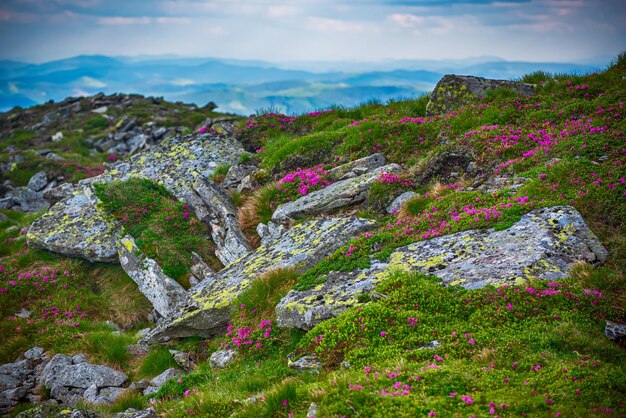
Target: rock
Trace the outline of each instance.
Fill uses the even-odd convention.
[[[4,390],[17,388],[20,384],[22,382],[18,379],[10,375],[6,374],[0,374],[0,391],[4,391]]]
[[[53,385],[86,389],[93,384],[99,388],[116,386],[120,386],[126,382],[127,376],[123,373],[104,365],[95,365],[88,363],[80,363],[65,366],[59,369],[53,380]]]
[[[248,175],[243,178],[240,183],[236,188],[237,192],[242,193],[250,193],[254,191],[257,187],[258,186],[258,182],[256,180],[253,175]]]
[[[2,223],[8,220],[8,218],[4,213],[0,213],[0,223]]]
[[[448,112],[478,99],[483,99],[488,91],[494,89],[503,88],[513,90],[523,96],[532,96],[535,92],[535,87],[531,84],[501,80],[486,79],[481,77],[453,75],[445,75],[437,84],[432,93],[428,104],[426,110],[427,115],[436,115]]]
[[[464,171],[469,164],[474,160],[474,156],[465,151],[447,151],[438,154],[429,160],[426,165],[414,178],[414,184],[426,184],[436,180],[442,180],[446,182],[453,181],[460,172]]]
[[[435,340],[433,340],[433,341],[426,345],[419,347],[418,350],[431,349],[441,346],[441,344],[439,341]]]
[[[214,281],[203,281],[196,287],[190,289],[186,300],[174,314],[160,322],[142,341],[149,343],[168,340],[175,337],[194,336],[209,337],[223,332],[230,318],[230,305],[235,298],[249,287],[252,281],[265,274],[277,269],[292,268],[299,272],[303,272],[335,251],[350,240],[354,236],[377,227],[376,221],[354,218],[333,218],[310,221],[297,225],[269,247],[262,246],[219,272]]]
[[[150,408],[142,410],[137,410],[130,408],[125,411],[117,414],[113,417],[118,418],[157,418],[158,416],[156,412],[153,408]]]
[[[267,225],[260,223],[257,227],[257,233],[261,238],[261,244],[267,247],[271,245],[271,243],[277,240],[283,236],[288,230],[288,228],[281,224],[270,221]]]
[[[65,159],[62,157],[56,154],[51,152],[46,155],[47,160],[48,159],[60,161],[64,161]]]
[[[241,231],[237,217],[237,210],[232,203],[227,193],[219,186],[204,178],[198,178],[187,195],[186,199],[195,212],[199,220],[206,224],[217,247],[215,254],[223,264],[227,265],[251,252],[252,248]]]
[[[171,350],[170,348],[169,352],[173,357],[176,363],[186,371],[190,371],[195,368],[195,364],[192,359],[189,353],[184,352],[176,350]]]
[[[574,264],[580,261],[596,264],[604,262],[608,256],[607,252],[576,210],[566,205],[532,211],[523,216],[520,221],[504,231],[484,230],[470,230],[415,243],[395,250],[390,256],[388,262],[372,261],[371,268],[349,272],[331,272],[326,277],[326,282],[313,289],[302,291],[291,290],[279,303],[276,308],[278,326],[293,327],[307,330],[324,320],[338,315],[345,310],[359,303],[359,295],[373,291],[376,284],[388,277],[391,270],[398,269],[436,275],[447,285],[460,285],[469,289],[476,289],[491,284],[526,284],[530,280],[557,280],[566,277]]]
[[[137,382],[134,382],[129,385],[129,389],[134,390],[138,390],[142,391],[148,387],[149,385],[149,381],[145,379],[143,379]]]
[[[63,403],[68,405],[73,406],[83,400],[85,389],[81,388],[72,388],[57,384],[56,384],[51,387],[50,392],[50,397]]]
[[[22,356],[26,359],[31,361],[32,362],[36,363],[40,363],[47,360],[47,356],[45,353],[43,348],[39,347],[34,347],[24,352]]]
[[[160,388],[159,388],[155,386],[148,386],[147,388],[142,391],[144,392],[142,392],[144,396],[150,396],[155,394],[158,393],[158,392]]]
[[[31,314],[31,312],[24,308],[22,308],[19,312],[15,313],[15,316],[21,318],[25,319],[30,318]]]
[[[44,171],[40,171],[32,176],[28,182],[27,187],[36,192],[42,191],[48,183],[48,179],[46,174]]]
[[[6,364],[0,366],[0,375],[5,375],[10,376],[20,381],[20,382],[26,379],[33,370],[33,366],[28,360],[24,359],[25,360],[19,360],[15,362]]]
[[[223,183],[223,187],[228,188],[236,188],[241,183],[243,179],[255,173],[260,170],[256,166],[250,165],[241,164],[237,164],[230,167],[226,175]]]
[[[177,369],[173,368],[169,368],[151,380],[151,384],[159,388],[164,385],[168,381],[177,378],[183,374],[183,372]]]
[[[44,386],[49,389],[54,385],[57,377],[61,370],[68,366],[72,364],[72,358],[63,354],[56,354],[45,366],[42,373],[39,378],[39,382]]]
[[[605,334],[609,339],[614,340],[623,339],[626,335],[626,324],[621,324],[607,320],[606,319]]]
[[[144,148],[145,147],[147,142],[147,137],[143,134],[139,134],[134,136],[126,142],[126,144],[128,148],[128,154],[133,154],[139,150]]]
[[[47,208],[48,206],[47,202],[43,199],[43,195],[41,192],[37,192],[27,187],[17,187],[5,194],[5,195],[0,201],[0,209],[9,209],[24,212],[37,212]]]
[[[58,132],[53,135],[52,134],[51,140],[54,142],[60,142],[64,137],[63,133],[62,132]]]
[[[84,189],[57,203],[32,224],[27,234],[27,243],[31,248],[48,250],[68,256],[84,258],[92,262],[114,262],[118,260],[116,235],[118,227],[116,220],[97,205],[98,200],[90,189]]]
[[[329,171],[330,175],[337,179],[342,179],[351,172],[353,176],[361,175],[384,166],[386,161],[385,157],[381,153],[376,153],[364,158],[358,159],[331,169]]]
[[[108,170],[102,174],[79,182],[78,189],[70,196],[58,202],[45,214],[33,223],[27,235],[27,242],[32,248],[45,249],[65,255],[84,258],[90,261],[116,262],[118,258],[117,249],[117,238],[120,233],[116,221],[97,205],[98,200],[93,193],[92,186],[97,183],[106,183],[116,180],[124,181],[134,177],[145,178],[162,183],[171,193],[181,200],[185,198],[197,178],[210,176],[217,165],[236,162],[244,152],[241,145],[231,137],[220,137],[219,141],[209,135],[189,135],[184,137],[172,138],[133,156],[127,160],[108,165]]]
[[[43,197],[51,206],[64,199],[68,198],[73,195],[73,192],[77,189],[76,185],[69,183],[63,183],[63,184],[45,191],[43,193]]]
[[[142,357],[147,355],[149,351],[149,347],[145,345],[141,344],[131,344],[127,346],[127,348],[130,354],[135,357]],[[141,338],[146,334],[144,333],[143,332],[140,336],[138,331],[137,335],[140,339]]]
[[[95,109],[91,110],[91,112],[99,114],[103,114],[107,112],[108,111],[108,107],[106,106],[102,106]]]
[[[79,354],[72,356],[72,364],[76,364],[87,363],[88,361],[86,355],[81,353],[82,354]]]
[[[321,362],[310,355],[302,357],[295,361],[291,361],[288,357],[288,365],[289,367],[299,371],[310,371],[319,372],[322,366]]]
[[[184,300],[186,293],[185,289],[177,282],[163,273],[163,271],[156,261],[147,257],[138,249],[133,238],[127,235],[120,241],[122,245],[119,246],[118,253],[121,266],[128,275],[137,284],[140,291],[146,297],[161,316],[165,317],[169,315],[180,302]]]
[[[317,404],[313,402],[312,402],[309,407],[307,414],[307,418],[317,418],[317,416],[319,413],[319,408]]]
[[[400,172],[401,168],[396,164],[391,164],[360,176],[336,182],[320,190],[315,191],[304,196],[294,201],[285,203],[278,206],[272,216],[272,220],[277,223],[282,223],[291,219],[295,219],[305,216],[315,215],[323,213],[329,213],[336,209],[346,206],[357,204],[363,202],[367,197],[367,193],[370,187],[380,175],[381,172],[394,173]]]
[[[388,214],[394,214],[399,212],[406,202],[419,195],[414,192],[408,191],[395,198],[391,204],[386,210]]]
[[[215,352],[211,354],[210,359],[210,363],[212,367],[217,368],[225,368],[230,363],[231,363],[237,353],[236,349],[224,349]]]

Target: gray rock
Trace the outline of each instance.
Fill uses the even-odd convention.
[[[33,248],[48,250],[69,256],[85,258],[90,261],[118,262],[117,239],[120,232],[116,221],[97,205],[98,199],[93,195],[92,186],[97,183],[106,183],[116,180],[124,181],[134,177],[145,178],[160,182],[181,201],[185,198],[197,178],[210,176],[218,163],[235,163],[244,151],[241,145],[231,137],[214,138],[209,135],[190,135],[183,137],[173,138],[132,156],[127,160],[108,165],[109,169],[101,175],[81,181],[72,195],[58,202],[45,214],[33,223],[27,235],[27,243]]]
[[[231,363],[237,353],[236,349],[222,349],[224,350],[219,350],[211,354],[210,359],[210,363],[212,367],[217,368],[223,368],[227,367],[227,365]]]
[[[44,386],[49,389],[54,385],[57,377],[61,370],[68,366],[72,364],[72,358],[66,355],[62,354],[56,354],[45,366],[42,373],[39,378],[39,382]]]
[[[605,334],[609,339],[614,340],[623,339],[626,335],[626,325],[617,323],[612,321],[606,320]]]
[[[349,174],[353,174],[350,177],[361,175],[384,166],[386,162],[385,158],[381,153],[376,153],[364,158],[358,159],[331,169],[329,171],[330,175],[337,179],[342,179]]]
[[[118,398],[126,392],[126,389],[119,387],[107,387],[102,389],[101,388],[98,398],[99,402],[106,404],[111,404],[115,403]]]
[[[186,371],[190,371],[195,368],[195,364],[192,359],[189,353],[184,352],[176,350],[171,350],[170,348],[169,352],[173,357],[176,363]]]
[[[128,140],[126,144],[128,148],[128,154],[133,154],[139,150],[144,148],[145,147],[147,142],[147,137],[143,134],[139,134],[134,136],[129,140]]]
[[[137,410],[130,408],[125,411],[121,413],[116,414],[114,418],[157,418],[158,416],[154,409],[150,408],[143,410]]]
[[[418,350],[431,349],[437,348],[437,347],[441,346],[441,344],[438,340],[434,340],[429,343],[429,344],[419,347]]]
[[[163,273],[163,271],[156,261],[145,256],[136,245],[134,240],[131,236],[127,236],[120,240],[121,244],[118,248],[119,259],[122,267],[129,277],[137,284],[140,291],[151,303],[155,309],[161,316],[165,317],[169,315],[179,303],[183,301],[186,295],[185,289],[177,282]]]
[[[64,137],[63,133],[62,132],[58,132],[53,135],[52,134],[51,140],[54,142],[60,142]]]
[[[78,364],[68,365],[60,369],[56,375],[53,384],[68,387],[85,389],[94,384],[99,388],[116,386],[120,386],[126,382],[127,376],[123,373],[104,365],[95,365],[88,363],[80,363]]]
[[[46,174],[44,171],[40,171],[32,176],[28,182],[27,187],[36,192],[42,191],[48,183],[48,179]]]
[[[155,329],[142,340],[147,343],[153,343],[170,339],[174,337],[193,336],[209,337],[224,332],[230,317],[230,305],[235,298],[249,287],[252,281],[273,270],[291,268],[299,272],[304,271],[331,254],[358,234],[373,229],[378,225],[375,221],[357,218],[331,218],[305,222],[295,226],[280,239],[268,247],[262,246],[218,273],[215,281],[203,281],[196,287],[190,289],[186,300],[174,314],[160,322]]]
[[[252,248],[241,231],[237,217],[237,210],[232,203],[227,193],[219,186],[204,178],[198,178],[186,198],[200,220],[208,226],[212,237],[217,247],[216,255],[223,264],[227,265],[251,252]]]
[[[278,224],[270,220],[267,225],[261,223],[257,227],[257,232],[261,239],[261,244],[267,247],[271,245],[275,241],[281,238],[289,229],[282,224]]]
[[[25,319],[30,318],[31,314],[31,312],[24,308],[22,308],[19,312],[15,313],[15,316],[21,318]]]
[[[155,394],[158,393],[158,392],[160,388],[153,386],[148,386],[147,388],[143,390],[143,395],[146,396],[150,396]]]
[[[15,378],[21,381],[25,380],[29,374],[33,371],[33,367],[30,361],[23,359],[25,360],[19,360],[15,362],[6,364],[0,366],[0,375],[7,375]]]
[[[43,199],[43,195],[41,192],[37,192],[27,187],[18,187],[8,191],[0,201],[0,209],[9,209],[24,212],[37,212],[47,208],[48,206],[47,202]]]
[[[134,382],[129,385],[129,389],[134,390],[138,390],[142,391],[148,387],[150,385],[148,380],[144,379],[141,380],[137,382]]]
[[[50,397],[68,405],[73,406],[82,401],[85,390],[84,388],[72,388],[68,387],[58,384],[51,386]]]
[[[294,361],[288,360],[288,365],[289,367],[299,371],[310,371],[319,372],[322,366],[321,362],[311,355],[307,355],[298,359]]]
[[[248,175],[241,180],[240,184],[236,187],[237,192],[242,193],[250,193],[254,191],[257,187],[258,186],[258,182],[256,180],[253,176],[254,175]]]
[[[47,360],[47,356],[45,353],[43,348],[39,347],[34,347],[30,349],[23,353],[23,357],[28,360],[38,363]]]
[[[173,368],[169,368],[151,380],[152,385],[160,388],[162,386],[168,381],[177,378],[183,374],[183,372],[177,369]]]
[[[317,418],[317,416],[319,413],[319,408],[317,404],[313,402],[312,402],[309,407],[307,414],[307,418]]]
[[[234,188],[240,185],[244,178],[246,178],[260,170],[258,168],[252,165],[237,164],[232,166],[231,166],[226,175],[223,183],[223,187],[228,188]]]
[[[73,192],[77,189],[76,185],[69,183],[63,183],[60,185],[50,189],[43,192],[43,197],[51,206],[64,199],[68,198],[73,195]]]
[[[532,96],[535,92],[535,85],[518,82],[514,82],[506,80],[499,80],[487,79],[480,77],[453,75],[445,75],[437,84],[432,93],[428,104],[426,110],[427,115],[434,115],[446,113],[471,102],[475,100],[484,98],[489,90],[501,88],[513,90],[523,96]]]
[[[418,194],[414,192],[408,191],[395,198],[391,204],[386,210],[388,214],[393,214],[399,212],[405,203],[414,197],[418,196]]]
[[[580,261],[596,264],[604,262],[608,256],[607,252],[576,210],[566,205],[536,210],[525,215],[509,229],[501,231],[488,230],[472,230],[426,240],[396,249],[389,258],[389,262],[372,261],[372,268],[350,272],[331,272],[326,277],[326,282],[313,289],[302,291],[291,290],[276,307],[278,326],[309,329],[324,320],[338,315],[345,310],[359,303],[359,295],[370,292],[395,269],[420,272],[439,276],[445,285],[460,285],[469,289],[475,289],[491,284],[511,284],[524,285],[530,280],[557,280],[566,277],[573,265]]]
[[[4,374],[0,374],[0,391],[4,391],[4,390],[17,388],[20,385],[21,381],[14,377],[10,375]]]
[[[79,354],[72,356],[72,364],[76,364],[87,363],[88,361],[86,355],[81,353],[82,354]]]
[[[272,220],[277,223],[282,223],[291,219],[296,219],[305,216],[315,215],[323,213],[329,213],[336,209],[343,207],[360,203],[366,200],[369,189],[382,172],[393,173],[398,173],[402,169],[396,164],[391,164],[380,168],[357,177],[339,181],[328,186],[323,189],[312,192],[296,200],[279,205],[276,209],[272,216]]]

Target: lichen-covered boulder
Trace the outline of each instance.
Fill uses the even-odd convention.
[[[366,157],[358,159],[336,167],[329,170],[330,175],[337,179],[347,178],[364,174],[385,165],[386,159],[381,153],[377,153]]]
[[[279,205],[276,209],[272,216],[272,220],[276,223],[286,222],[290,219],[296,219],[304,216],[317,215],[323,213],[328,213],[339,208],[364,202],[367,197],[367,192],[382,172],[391,173],[397,173],[401,171],[401,167],[396,164],[391,164],[366,172],[365,174],[336,182],[320,190],[315,191],[299,198],[299,199]]]
[[[455,75],[445,75],[437,84],[432,93],[426,109],[427,115],[432,115],[443,114],[475,100],[485,98],[487,91],[499,88],[511,89],[523,96],[531,96],[535,93],[534,85],[514,81],[488,79],[480,77]]]
[[[32,248],[45,249],[65,255],[84,258],[90,261],[114,262],[118,260],[117,245],[118,232],[114,219],[97,205],[98,201],[92,190],[92,185],[98,183],[106,183],[116,180],[124,181],[133,177],[146,178],[162,184],[179,199],[183,199],[197,178],[210,176],[219,164],[231,164],[237,161],[244,151],[238,141],[232,138],[203,134],[173,138],[136,155],[127,160],[108,165],[108,170],[98,176],[81,181],[72,195],[58,202],[45,214],[33,223],[27,234],[27,242]]]
[[[255,279],[274,270],[290,268],[303,272],[335,251],[355,236],[376,227],[376,221],[352,217],[323,219],[306,222],[295,226],[269,247],[264,246],[236,261],[217,274],[214,279],[205,280],[195,287],[189,290],[187,298],[174,314],[160,322],[157,327],[141,341],[148,343],[157,343],[177,337],[194,336],[210,337],[224,331],[230,317],[231,304],[236,297],[247,289]]]
[[[558,206],[529,212],[507,230],[470,230],[415,243],[396,249],[385,263],[372,260],[372,266],[368,269],[349,272],[333,272],[327,275],[325,282],[312,289],[301,291],[292,290],[281,300],[276,309],[278,326],[310,329],[323,320],[336,316],[346,309],[359,303],[359,295],[370,292],[394,270],[416,271],[437,276],[447,285],[460,285],[469,289],[476,289],[487,285],[516,284],[522,285],[534,279],[557,280],[566,277],[574,264],[580,260],[594,264],[603,263],[609,254],[573,207]]]
[[[166,316],[170,314],[179,303],[183,301],[186,296],[186,291],[181,285],[171,278],[166,275],[156,261],[145,256],[136,245],[132,237],[127,236],[122,239],[118,250],[120,263],[125,272],[134,280],[141,292],[151,303],[156,311],[162,316]]]

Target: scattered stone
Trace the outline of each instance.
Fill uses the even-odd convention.
[[[32,190],[36,192],[42,191],[46,186],[48,184],[48,180],[47,175],[44,171],[40,171],[32,176],[28,182],[27,187]]]
[[[522,96],[532,96],[535,92],[535,87],[531,84],[501,80],[488,79],[480,77],[455,75],[446,75],[436,84],[426,108],[427,115],[434,115],[443,114],[479,99],[483,99],[489,90],[501,88],[513,90]]]
[[[60,142],[64,137],[63,133],[59,131],[53,135],[52,134],[51,140],[54,142]]]
[[[107,112],[108,111],[108,107],[106,106],[102,106],[95,109],[91,110],[91,112],[99,114],[103,114]]]
[[[16,315],[14,316],[25,319],[30,318],[31,314],[32,313],[25,308],[22,308],[21,310],[14,314]]]
[[[306,222],[295,226],[269,247],[262,246],[219,272],[214,281],[209,280],[201,282],[198,286],[190,290],[184,303],[169,317],[161,321],[142,341],[152,343],[168,340],[175,337],[196,336],[209,337],[224,332],[230,317],[230,305],[235,298],[249,287],[252,281],[265,274],[277,269],[292,268],[299,272],[304,271],[335,251],[356,235],[371,230],[377,226],[376,221],[351,217],[322,219]]]
[[[82,354],[79,354],[72,356],[72,364],[76,364],[87,363],[88,361],[87,357],[86,355],[81,353]]]
[[[307,355],[302,357],[295,361],[291,361],[288,357],[288,365],[289,367],[299,371],[310,371],[319,372],[322,366],[321,362],[311,355]]]
[[[419,196],[416,192],[408,191],[395,198],[391,204],[386,210],[388,214],[394,214],[399,212],[406,202],[415,197]]]
[[[352,161],[329,170],[330,175],[337,179],[341,179],[355,177],[366,173],[372,171],[385,165],[386,161],[385,157],[380,152],[366,157]],[[345,176],[349,174],[349,177]]]
[[[623,339],[626,335],[626,324],[622,324],[607,320],[606,319],[605,334],[609,339],[614,340]]]
[[[68,198],[73,195],[73,192],[77,189],[76,185],[69,183],[64,183],[60,185],[44,191],[43,193],[43,197],[49,204],[51,206],[64,199]]]
[[[339,208],[356,204],[363,202],[367,197],[367,193],[370,187],[376,180],[380,176],[381,172],[392,173],[397,173],[401,171],[401,167],[396,164],[391,164],[374,171],[364,174],[360,176],[336,182],[324,188],[305,195],[294,201],[285,203],[278,206],[272,216],[272,220],[276,223],[282,223],[292,219],[296,219],[305,216],[317,215],[323,213],[329,213]]]
[[[132,382],[129,386],[130,391],[131,390],[135,390],[142,391],[148,387],[149,385],[150,387],[149,381],[145,379],[136,382]]]
[[[441,346],[441,343],[437,340],[433,340],[433,341],[426,345],[419,347],[418,350],[431,349],[437,348],[437,347]]]
[[[183,372],[177,369],[173,368],[169,368],[151,380],[151,384],[159,388],[163,386],[167,381],[177,378],[183,374]]]
[[[313,402],[312,402],[309,407],[307,414],[307,418],[317,418],[317,416],[319,413],[319,408],[317,404]]]
[[[154,408],[150,408],[142,410],[137,410],[130,408],[125,411],[117,414],[113,417],[118,418],[157,418],[158,416]]]
[[[57,385],[74,388],[81,388],[86,389],[94,383],[99,388],[120,386],[127,381],[127,376],[123,373],[104,365],[95,365],[88,363],[81,363],[77,364],[67,365],[59,370],[54,376],[53,385]]]
[[[195,364],[192,359],[189,353],[184,352],[176,350],[168,350],[173,357],[176,363],[186,371],[190,371],[195,368]]]
[[[388,262],[373,260],[370,268],[348,272],[331,272],[325,278],[325,283],[313,289],[302,291],[291,290],[276,307],[278,325],[282,327],[293,327],[308,330],[324,320],[338,315],[345,310],[360,303],[359,295],[370,292],[395,269],[421,272],[438,276],[445,285],[460,285],[469,289],[476,289],[491,284],[526,284],[530,280],[557,280],[566,277],[575,263],[582,261],[593,264],[600,264],[606,260],[608,253],[574,208],[565,205],[533,211],[523,216],[520,221],[504,231],[484,230],[470,230],[415,243],[395,250],[390,256]]]
[[[225,349],[214,352],[210,357],[210,363],[212,367],[217,368],[225,368],[230,363],[231,363],[237,353],[236,349]]]
[[[121,244],[118,248],[118,253],[121,266],[128,275],[137,284],[140,291],[151,303],[155,309],[161,316],[166,317],[174,310],[177,305],[185,299],[186,293],[185,289],[177,282],[163,273],[163,271],[156,261],[145,256],[136,245],[134,240],[131,236],[127,236],[121,239]]]

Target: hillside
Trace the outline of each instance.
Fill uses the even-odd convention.
[[[626,54],[622,53],[605,71],[583,76],[534,72],[515,83],[446,75],[430,94],[417,99],[347,108],[338,106],[297,116],[270,113],[224,122],[212,110],[123,95],[128,107],[100,103],[118,96],[98,96],[1,114],[3,181],[35,191],[36,173],[43,171],[53,206],[36,211],[2,209],[0,267],[0,412],[10,416],[241,417],[467,416],[626,416],[626,279],[626,129],[624,99],[626,92]],[[127,142],[162,128],[172,133],[135,150]],[[102,144],[129,130],[124,154]],[[71,184],[56,188],[61,176]],[[60,142],[50,140],[62,131]]]

